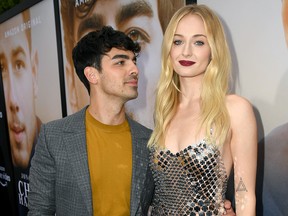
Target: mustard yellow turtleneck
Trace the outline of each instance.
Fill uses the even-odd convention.
[[[123,123],[119,125],[105,125],[93,118],[87,109],[86,114],[86,130],[87,142],[88,162],[90,173],[90,178],[92,190],[93,209],[94,215],[101,216],[113,216],[130,215],[130,196],[132,172],[132,140],[129,125],[127,120]]]

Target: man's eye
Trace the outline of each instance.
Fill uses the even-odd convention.
[[[134,29],[128,29],[126,32],[127,36],[129,36],[133,41],[138,43],[141,47],[146,43],[150,43],[150,36],[144,31],[138,29],[132,28]]]
[[[1,61],[3,60],[0,60],[0,71],[3,77],[3,80],[8,71],[7,70],[6,64]]]
[[[115,64],[120,65],[124,65],[124,61],[119,61]]]
[[[5,65],[1,63],[0,66],[0,70],[3,76],[6,72],[7,72],[7,70],[5,66],[3,66]]]
[[[23,62],[18,60],[18,61],[15,62],[15,68],[17,72],[21,71],[25,66]]]

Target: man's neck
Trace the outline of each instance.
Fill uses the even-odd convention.
[[[91,104],[88,108],[89,113],[98,121],[104,124],[111,125],[118,125],[124,122],[126,118],[124,106],[121,107],[117,109],[109,107],[102,108],[98,106]]]

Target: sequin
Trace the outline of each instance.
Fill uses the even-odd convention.
[[[225,212],[224,205],[225,194],[227,187],[227,175],[220,152],[217,147],[211,144],[207,144],[204,139],[203,141],[196,145],[191,145],[176,154],[171,153],[169,150],[163,150],[159,151],[153,150],[150,154],[150,165],[155,183],[155,193],[152,204],[152,210],[151,215],[193,215],[197,216],[214,215],[221,215]]]

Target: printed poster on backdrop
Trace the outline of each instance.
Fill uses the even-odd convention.
[[[156,86],[160,73],[160,65],[161,45],[164,32],[169,21],[175,11],[186,4],[185,0],[176,0],[157,1],[153,0],[139,1],[132,0],[122,1],[71,0],[59,0],[59,6],[60,10],[63,52],[66,90],[67,112],[69,114],[75,113],[89,103],[88,92],[75,73],[71,55],[73,47],[76,45],[77,41],[90,31],[99,29],[105,25],[109,25],[116,29],[124,32],[141,45],[141,51],[137,63],[139,70],[138,95],[137,99],[130,101],[126,104],[126,111],[136,120],[149,128],[154,128],[153,119],[155,92]],[[197,1],[188,1],[191,3]]]
[[[0,103],[0,129],[1,133],[0,138],[0,215],[6,213],[7,215],[16,216],[17,214],[15,186],[13,172],[13,168],[11,158],[9,142],[9,137],[7,127],[7,123],[5,107],[5,103]],[[0,101],[5,101],[4,96],[2,81],[2,76],[0,76]],[[0,75],[1,73],[1,67],[0,69]]]
[[[38,1],[40,2],[5,21],[0,24],[0,59],[6,108],[7,120],[11,158],[14,172],[16,196],[19,211],[19,215],[26,215],[27,211],[29,184],[29,176],[30,160],[33,155],[39,131],[41,124],[62,117],[61,96],[60,87],[56,36],[54,6],[53,1]]]

